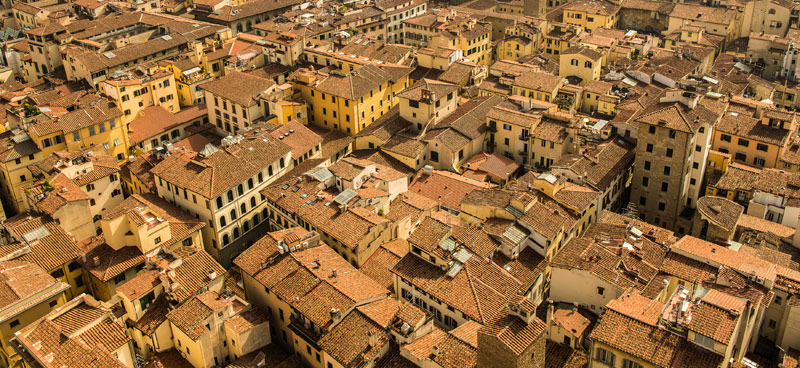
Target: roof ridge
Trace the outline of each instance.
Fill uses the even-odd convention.
[[[467,275],[467,279],[469,287],[470,287],[471,293],[474,299],[478,315],[484,321],[484,317],[482,311],[480,300],[478,296],[474,286],[472,280],[471,272],[469,271],[469,267],[464,267],[464,271]]]

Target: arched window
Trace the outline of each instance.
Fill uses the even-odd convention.
[[[241,196],[244,192],[244,191],[243,187],[244,188],[242,184],[239,184],[237,187],[238,194]]]
[[[251,207],[255,207],[256,205],[256,200],[254,195],[252,198],[251,196],[250,203]]]
[[[222,242],[223,246],[228,245],[230,243],[230,239],[228,234],[224,234],[222,238]]]
[[[235,209],[232,209],[230,212],[231,221],[235,220],[237,217]]]
[[[257,176],[258,183],[262,183],[263,181],[263,175],[260,171]]]
[[[246,204],[242,203],[240,207],[240,212],[241,214],[245,214],[247,211]]]
[[[222,227],[226,226],[226,218],[223,216],[221,216],[219,220],[220,226],[221,229]]]
[[[585,67],[588,68],[592,68],[593,63],[590,61],[586,61],[585,63]]]
[[[252,178],[249,178],[247,182],[248,184],[248,190],[252,189],[254,185],[254,182]]]
[[[245,221],[243,225],[243,231],[245,234],[248,230],[249,232],[250,226],[249,221]]]
[[[571,59],[570,63],[574,66],[578,66],[579,62],[577,59]]]
[[[776,14],[776,10],[774,9],[769,9],[768,14],[772,15]]]
[[[216,200],[217,209],[221,208],[223,205],[223,200],[221,196],[219,197],[217,197]]]
[[[238,24],[237,27],[236,26],[238,32],[243,32],[243,29],[242,24]]]
[[[234,196],[233,191],[229,190],[227,193],[228,201],[232,201],[234,198]]]
[[[255,213],[253,217],[253,223],[255,227],[260,221],[260,217],[258,213]]]
[[[269,217],[268,210],[267,208],[264,208],[262,212],[262,215],[265,219]]]
[[[239,237],[240,236],[240,232],[238,227],[235,227],[233,230],[233,238],[235,239]]]
[[[273,170],[272,166],[269,166],[268,169],[268,176],[270,176],[270,178],[273,174]]]

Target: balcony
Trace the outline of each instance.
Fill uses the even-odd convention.
[[[528,132],[524,132],[519,135],[519,139],[523,141],[529,141],[530,138],[530,134]]]
[[[295,312],[291,314],[289,320],[290,320],[289,327],[292,331],[299,335],[306,341],[312,344],[316,350],[321,350],[315,343],[324,336],[322,333],[316,331],[313,326],[304,321],[301,315]]]

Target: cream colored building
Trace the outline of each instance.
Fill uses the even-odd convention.
[[[208,252],[224,266],[229,266],[232,259],[258,238],[256,229],[262,229],[268,214],[262,213],[264,202],[259,191],[264,188],[293,167],[293,147],[265,132],[254,132],[245,137],[241,136],[226,138],[218,148],[209,144],[197,154],[188,155],[175,151],[151,169],[159,197],[171,202],[208,224],[203,231],[203,242]],[[305,152],[319,149],[315,145],[301,150]]]

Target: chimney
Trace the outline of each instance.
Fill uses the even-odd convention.
[[[208,277],[210,281],[214,281],[217,276],[217,275],[216,271],[212,270],[208,272]]]
[[[338,269],[332,269],[331,277],[334,278],[336,278],[338,273],[337,270]]]
[[[341,314],[340,310],[336,308],[332,308],[330,311],[331,320],[335,323],[341,318]]]
[[[432,347],[432,355],[433,357],[437,357],[439,354],[439,347],[436,345]]]
[[[374,347],[377,345],[378,341],[378,335],[379,335],[377,331],[369,331],[368,333],[369,341],[369,345],[370,347]]]
[[[100,260],[99,256],[95,256],[94,258],[93,256],[93,262],[95,266],[98,266],[100,264]]]

